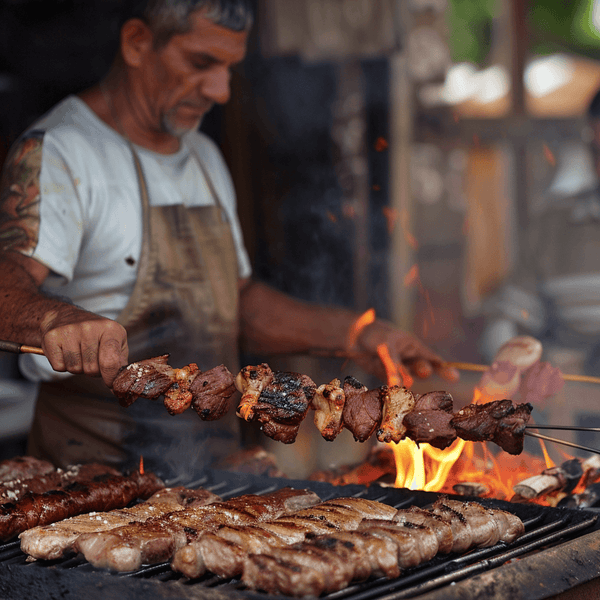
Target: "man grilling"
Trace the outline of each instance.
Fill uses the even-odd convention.
[[[130,467],[142,454],[147,465],[165,477],[179,465],[208,465],[233,452],[240,443],[235,416],[206,425],[190,411],[172,418],[160,404],[141,401],[123,410],[109,389],[120,367],[135,360],[170,353],[169,364],[178,367],[193,361],[204,371],[222,363],[236,372],[240,337],[254,353],[299,352],[312,348],[334,351],[345,348],[348,331],[358,316],[351,311],[302,303],[249,278],[251,271],[238,220],[232,181],[220,152],[208,137],[197,131],[203,117],[214,104],[228,102],[230,70],[244,59],[252,15],[247,0],[149,0],[134,7],[121,27],[119,51],[107,76],[93,88],[66,98],[27,130],[15,144],[4,167],[0,199],[1,283],[0,338],[43,347],[45,357],[21,356],[21,370],[28,379],[42,381],[27,451],[61,466],[94,460]],[[359,364],[372,373],[383,373],[375,348],[385,342],[393,358],[421,378],[435,371],[452,380],[457,372],[444,367],[443,360],[411,335],[379,319],[364,329],[353,349],[365,355]]]

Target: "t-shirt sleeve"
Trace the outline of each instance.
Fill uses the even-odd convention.
[[[23,135],[13,147],[4,167],[1,186],[0,221],[0,244],[2,249],[20,252],[41,262],[53,272],[68,280],[72,278],[84,229],[84,217],[75,179],[68,161],[49,135],[39,130],[32,130]]]

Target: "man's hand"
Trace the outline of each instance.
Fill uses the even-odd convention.
[[[358,351],[353,360],[364,369],[386,381],[386,371],[377,351],[378,346],[385,345],[392,360],[395,364],[405,368],[413,375],[424,380],[435,372],[450,383],[459,380],[459,374],[456,369],[445,366],[444,360],[413,335],[397,328],[391,323],[378,319],[363,329],[357,340]]]
[[[127,364],[128,354],[127,334],[124,328],[117,322],[70,306],[64,306],[59,310],[50,310],[45,314],[40,323],[42,340],[41,344],[45,354],[55,371],[94,376],[100,375],[107,386],[111,386],[121,366]]]

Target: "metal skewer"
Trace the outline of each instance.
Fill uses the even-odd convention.
[[[577,426],[555,425],[525,425],[526,429],[541,429],[560,430],[575,431],[596,432],[600,432],[600,427],[587,427]]]
[[[591,448],[570,442],[547,436],[527,430],[523,433],[528,436],[533,437],[547,441],[556,443],[590,452],[600,454],[600,450]]]
[[[0,351],[5,351],[15,353],[26,353],[31,354],[44,355],[42,348],[20,344],[16,342],[0,340]]]

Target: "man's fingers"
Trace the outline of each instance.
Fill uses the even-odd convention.
[[[99,371],[105,384],[109,387],[113,387],[111,386],[121,367],[127,364],[128,356],[128,349],[126,336],[121,340],[113,338],[100,344],[99,359]]]

